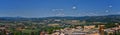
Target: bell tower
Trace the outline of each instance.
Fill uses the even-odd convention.
[[[105,25],[101,24],[99,26],[99,33],[100,35],[104,35],[104,26]]]

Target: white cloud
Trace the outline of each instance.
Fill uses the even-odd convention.
[[[58,13],[58,14],[55,15],[57,16],[64,16],[66,14],[62,13]]]
[[[109,10],[105,10],[105,12],[109,12]]]
[[[74,6],[73,5],[72,9],[76,9],[78,7]]]
[[[107,7],[111,8],[114,6],[110,5]]]
[[[63,11],[65,9],[52,9],[52,11]]]

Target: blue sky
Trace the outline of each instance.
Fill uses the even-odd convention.
[[[18,16],[27,17],[43,17],[58,16],[94,16],[103,15],[116,14],[120,14],[120,0],[0,0],[0,17],[7,17],[5,16],[10,17],[14,17]]]

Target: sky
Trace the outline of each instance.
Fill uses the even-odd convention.
[[[120,0],[0,0],[0,17],[14,17],[18,16],[27,17],[44,17],[59,16],[94,16],[107,15],[116,14],[120,14]]]

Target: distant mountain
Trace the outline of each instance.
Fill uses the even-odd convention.
[[[84,19],[84,21],[95,22],[116,22],[120,23],[120,15],[107,15],[103,16],[90,16],[78,17],[69,17],[71,16],[65,17],[48,17],[48,19],[62,19],[75,20],[79,20],[83,21]]]
[[[120,23],[120,15],[108,15],[104,16],[95,16],[87,17],[83,17],[82,21],[83,20],[89,21],[93,21],[104,22],[116,22]]]
[[[50,19],[61,19],[74,20],[79,20],[83,21],[84,19],[84,21],[95,22],[116,22],[120,23],[120,15],[106,15],[104,16],[90,16],[78,17],[67,16],[65,17],[51,17],[39,18],[30,18],[18,17],[0,17],[0,21],[38,21]]]

